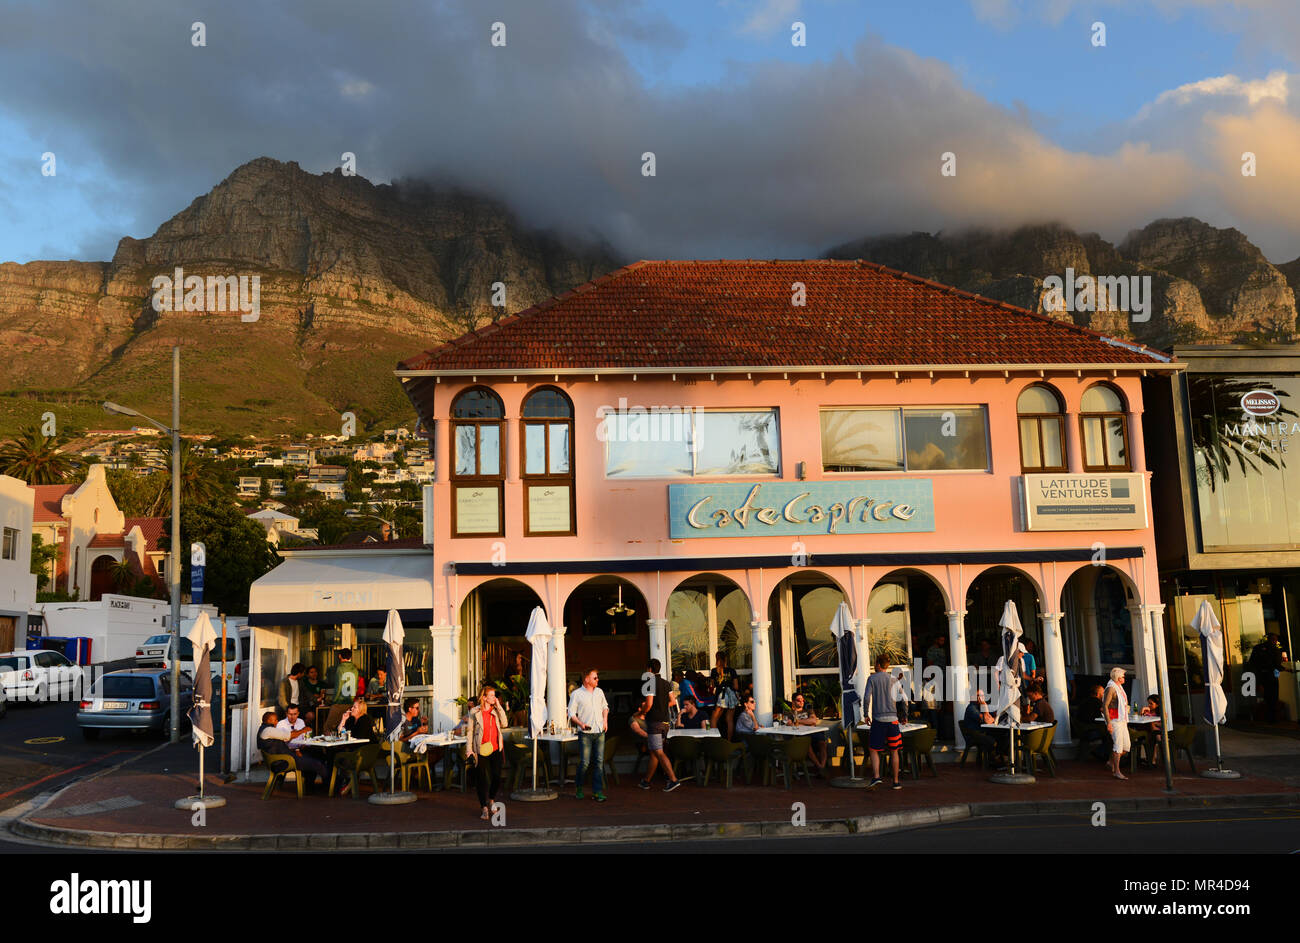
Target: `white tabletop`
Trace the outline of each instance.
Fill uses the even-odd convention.
[[[827,729],[819,726],[803,725],[790,726],[784,725],[771,726],[758,728],[755,732],[759,734],[786,736],[804,736],[827,733]]]
[[[1141,725],[1158,723],[1161,719],[1159,715],[1130,715],[1124,720],[1128,724],[1137,724]],[[1098,722],[1105,723],[1105,718],[1099,716],[1094,719]]]
[[[346,739],[327,739],[323,737],[299,738],[289,743],[291,747],[300,748],[304,746],[331,748],[353,745],[362,745],[372,742],[368,740],[351,738],[350,734]]]
[[[415,753],[426,753],[429,747],[442,747],[460,745],[467,743],[467,738],[463,736],[456,736],[443,732],[417,735],[410,738],[407,743]]]
[[[720,730],[713,728],[708,729],[698,728],[674,728],[669,730],[667,735],[669,738],[678,737],[705,738],[715,738],[721,736]]]
[[[1021,731],[1041,729],[1051,727],[1052,724],[1045,722],[1025,722],[1020,724],[1013,728]],[[995,724],[981,724],[981,727],[988,729],[1012,729],[1009,725]]]
[[[927,728],[927,724],[921,723],[909,722],[898,725],[900,732],[904,734]],[[870,725],[865,723],[857,724],[857,729],[866,731],[870,729]]]
[[[543,741],[564,742],[577,741],[578,735],[575,731],[569,730],[561,733],[543,733],[538,735],[536,739]]]

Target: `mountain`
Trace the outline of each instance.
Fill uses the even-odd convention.
[[[1081,234],[1059,223],[1027,225],[1007,232],[975,229],[949,234],[916,233],[867,238],[835,247],[826,254],[828,258],[863,258],[1117,336],[1134,338],[1161,348],[1180,343],[1294,338],[1297,327],[1296,289],[1300,289],[1300,259],[1276,267],[1238,230],[1216,228],[1193,218],[1161,219],[1131,233],[1117,247],[1091,233]],[[1070,268],[1076,276],[1150,278],[1151,302],[1148,320],[1131,320],[1120,298],[1108,298],[1100,291],[1096,311],[1049,311],[1054,300],[1044,283],[1050,275],[1063,279]]]
[[[361,429],[410,422],[410,408],[391,372],[396,361],[499,314],[514,313],[623,264],[607,246],[525,227],[500,203],[482,195],[416,182],[377,186],[358,176],[307,173],[295,164],[259,158],[244,165],[145,239],[122,238],[111,262],[0,263],[0,342],[10,353],[0,396],[0,435],[51,410],[66,426],[113,426],[97,406],[112,397],[163,420],[170,414],[170,347],[182,346],[182,428],[231,434],[337,430],[341,411],[355,411]],[[234,314],[154,311],[152,280],[181,267],[187,276],[260,276],[260,315],[248,324]],[[505,283],[505,307],[491,306],[492,284]]]

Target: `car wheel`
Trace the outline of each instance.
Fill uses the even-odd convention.
[[[98,740],[101,733],[101,729],[95,728],[83,727],[81,730],[83,738],[88,741]]]
[[[43,703],[46,701],[48,694],[48,690],[44,685],[38,684],[32,693],[31,703],[36,704]]]

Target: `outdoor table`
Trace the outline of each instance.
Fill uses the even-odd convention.
[[[994,730],[1005,729],[1010,731],[1010,775],[1013,781],[1016,777],[1015,766],[1016,753],[1014,738],[1016,730],[1029,731],[1046,728],[1053,726],[1046,722],[1029,722],[1014,724],[981,724],[981,728]],[[1024,782],[1033,782],[1033,777],[1031,776]]]
[[[716,738],[721,737],[720,729],[714,728],[705,729],[703,728],[673,728],[667,733],[668,738],[679,737],[706,738]]]
[[[330,739],[323,736],[318,736],[306,738],[299,738],[288,743],[291,748],[298,749],[305,747],[312,747],[326,749],[349,746],[360,746],[372,741],[352,738],[350,734],[347,738],[337,739]]]
[[[1125,724],[1137,724],[1141,725],[1159,723],[1161,719],[1159,715],[1130,715],[1125,720]],[[1106,723],[1107,719],[1103,717],[1099,716],[1095,720],[1101,723]]]
[[[929,726],[923,723],[909,722],[898,725],[901,734],[911,733],[921,729],[925,729]],[[865,731],[869,731],[870,725],[862,723],[857,725],[856,729]]]
[[[758,728],[754,733],[775,736],[807,736],[828,733],[827,729],[820,726],[806,725],[774,725],[772,726]]]
[[[560,746],[560,763],[558,777],[558,786],[562,787],[566,784],[567,762],[567,744],[578,741],[578,733],[570,728],[561,732],[553,733],[541,733],[535,738],[539,741],[557,742]],[[601,757],[599,761],[604,761]]]
[[[430,748],[448,748],[467,744],[467,737],[445,732],[422,734],[411,737],[407,742],[413,753],[425,755]],[[445,791],[449,787],[454,761],[450,753],[446,753],[442,758],[443,768],[442,787]],[[462,788],[464,784],[462,779]]]

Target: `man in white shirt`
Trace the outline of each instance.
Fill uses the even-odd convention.
[[[312,787],[315,779],[319,777],[324,782],[329,772],[322,761],[315,757],[302,753],[297,747],[301,745],[301,738],[309,734],[310,730],[298,715],[297,704],[290,704],[288,710],[288,717],[275,723],[275,712],[269,711],[263,716],[263,726],[258,730],[257,747],[268,758],[278,754],[292,755],[308,789]]]
[[[605,802],[603,773],[605,736],[609,710],[605,695],[598,685],[598,671],[591,668],[583,677],[582,683],[571,695],[567,712],[571,723],[579,730],[580,754],[577,775],[576,798],[582,799],[587,767],[593,768],[593,798],[598,802]]]
[[[286,734],[285,738],[289,743],[290,747],[296,749],[302,747],[302,740],[311,735],[311,729],[299,715],[299,706],[295,703],[290,703],[286,710],[286,717],[277,724],[276,729]]]

